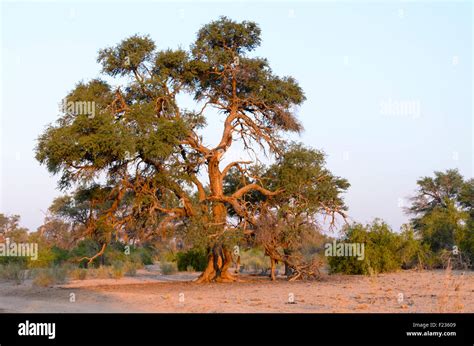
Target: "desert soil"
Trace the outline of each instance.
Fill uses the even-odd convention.
[[[9,282],[0,282],[0,312],[158,312],[225,313],[229,312],[246,313],[256,312],[273,313],[279,312],[298,313],[315,313],[418,312],[474,312],[474,272],[448,271],[405,271],[368,277],[347,275],[324,275],[320,280],[289,282],[282,278],[273,283],[266,277],[252,276],[248,275],[240,276],[241,282],[226,283],[197,284],[192,281],[199,273],[183,273],[164,276],[149,268],[139,271],[137,277],[127,277],[120,279],[91,279],[71,281],[63,285],[46,288],[35,287],[30,280],[19,285]]]

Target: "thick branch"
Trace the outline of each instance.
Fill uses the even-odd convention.
[[[234,198],[240,198],[245,194],[253,190],[259,191],[261,193],[266,196],[273,196],[277,195],[283,191],[280,189],[276,191],[271,191],[267,189],[266,189],[259,185],[254,183],[245,186],[241,188],[232,194],[233,199]]]
[[[232,167],[237,166],[240,164],[250,164],[253,162],[251,161],[235,161],[230,163],[223,169],[222,174],[222,176],[225,177],[228,172]]]

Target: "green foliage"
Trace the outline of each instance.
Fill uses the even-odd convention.
[[[161,261],[160,264],[161,273],[164,275],[169,275],[173,274],[177,272],[177,268],[176,263],[172,262]]]
[[[100,51],[97,61],[102,64],[104,72],[112,76],[124,76],[133,73],[141,72],[140,69],[143,63],[151,60],[155,49],[155,43],[147,36],[134,35],[124,40],[114,47],[106,48]]]
[[[91,239],[84,239],[79,242],[76,247],[72,249],[71,253],[71,257],[76,261],[85,257],[92,257],[100,251],[100,245],[95,241]],[[81,260],[80,265],[84,267],[88,260]],[[93,265],[98,265],[99,261],[99,258],[97,258],[93,261]]]
[[[436,206],[432,210],[419,220],[419,232],[424,242],[428,243],[432,251],[437,252],[443,249],[447,249],[452,250],[454,245],[459,244],[465,236],[466,228],[466,214],[458,210],[451,201],[447,201],[447,206],[445,207]]]
[[[451,253],[455,245],[461,253],[461,258],[465,259],[466,264],[474,263],[474,179],[465,180],[457,170],[453,169],[444,172],[435,172],[433,177],[424,177],[418,180],[418,192],[411,200],[412,204],[406,211],[413,215],[412,223],[417,234],[421,237],[422,242],[438,257],[431,262],[438,266],[443,266],[442,254],[447,251]]]
[[[38,256],[37,260],[34,260],[28,259],[28,266],[31,268],[45,268],[55,264],[56,260],[56,254],[58,253],[53,252],[52,248],[47,247],[43,246],[39,246],[38,249]]]
[[[270,267],[269,263],[268,258],[265,258],[265,255],[262,249],[258,248],[252,248],[241,252],[241,262],[240,262],[242,270],[253,272],[261,272],[266,270]]]
[[[60,248],[56,246],[52,246],[51,251],[53,255],[53,261],[54,265],[60,265],[66,262],[70,259],[70,253],[68,250]]]
[[[421,246],[420,242],[415,239],[412,230],[406,230],[401,234],[394,233],[387,224],[379,220],[375,220],[371,225],[364,225],[356,223],[346,226],[344,230],[345,236],[338,242],[343,243],[355,243],[364,244],[364,256],[363,260],[359,260],[356,256],[328,256],[328,262],[331,273],[359,274],[370,275],[378,273],[389,272],[398,270],[403,267],[410,268],[419,264],[419,257],[424,254],[424,250]]]
[[[125,254],[125,248],[123,244],[116,242],[112,242],[114,243],[109,244],[106,249],[103,255],[104,256],[103,263],[103,264],[108,265],[112,265],[117,262],[124,262],[128,260],[128,255]]]
[[[0,264],[0,278],[7,280],[11,280],[15,282],[17,284],[21,284],[26,278],[26,268],[24,264],[20,263],[19,263],[9,262],[11,263],[4,264]]]
[[[145,247],[141,247],[135,250],[132,254],[132,258],[136,258],[136,259],[131,261],[136,263],[138,262],[142,263],[144,265],[152,265],[153,263],[153,258],[154,252],[152,249]],[[137,258],[133,256],[138,256],[138,258]]]
[[[328,209],[341,212],[346,209],[341,194],[345,192],[350,186],[347,180],[333,175],[325,166],[325,157],[323,152],[310,148],[305,147],[301,144],[297,143],[291,143],[285,150],[275,164],[270,167],[266,175],[269,187],[275,190],[284,188],[284,192],[277,197],[283,201],[292,200],[292,203],[281,203],[282,207],[286,209],[302,209],[313,214],[320,212],[324,212]]]
[[[452,169],[445,172],[434,172],[435,177],[423,177],[417,181],[418,187],[417,195],[411,199],[412,204],[408,211],[415,215],[422,216],[432,211],[437,207],[446,207],[449,202],[458,199],[460,191],[463,189],[463,178],[457,169]],[[417,222],[420,219],[415,217],[413,220],[416,229],[418,225]]]
[[[0,265],[15,264],[17,264],[24,267],[28,267],[27,266],[30,261],[29,258],[25,257],[5,256],[0,256]]]
[[[208,257],[206,251],[199,249],[191,249],[185,252],[180,252],[176,253],[177,267],[179,271],[187,271],[190,265],[194,270],[199,271],[203,271],[208,263],[207,259]]]

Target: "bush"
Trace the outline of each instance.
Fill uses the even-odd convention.
[[[92,239],[84,239],[79,242],[76,247],[71,250],[71,257],[77,260],[84,257],[92,257],[97,254],[100,250],[100,244]],[[92,263],[93,266],[98,266],[100,258],[96,258]],[[87,267],[87,260],[83,260],[80,264],[81,267]]]
[[[16,263],[12,262],[4,265],[0,265],[0,276],[2,279],[15,281],[16,284],[21,284],[26,278],[26,272],[25,265],[22,263]]]
[[[179,271],[187,271],[187,269],[190,265],[195,271],[204,271],[207,265],[208,260],[207,259],[207,255],[205,251],[200,249],[191,249],[185,252],[178,252],[176,256],[177,263],[177,267]]]
[[[97,278],[103,279],[110,278],[112,275],[109,267],[101,266],[100,267],[92,271]]]
[[[55,266],[47,269],[39,269],[36,273],[33,283],[36,286],[45,287],[49,287],[56,284],[60,284],[66,282],[68,273],[67,269],[63,267],[59,266]]]
[[[116,261],[112,264],[111,271],[113,278],[118,279],[123,277],[124,275],[124,262]]]
[[[70,273],[71,278],[75,280],[85,280],[87,276],[87,269],[81,268],[75,268],[77,269],[73,269]]]
[[[122,244],[117,242],[113,242],[107,246],[105,251],[103,255],[103,264],[106,265],[114,265],[114,263],[118,262],[122,262],[122,263],[126,261],[128,256],[125,253],[125,246]]]
[[[176,263],[162,261],[160,264],[161,271],[163,275],[169,275],[173,274],[177,272],[177,268]]]
[[[266,259],[263,250],[256,248],[249,249],[251,250],[241,252],[241,266],[243,269],[255,272],[264,272],[270,267],[268,259]]]
[[[45,246],[39,246],[38,253],[38,259],[34,260],[29,259],[28,263],[28,267],[31,268],[44,268],[52,266],[55,262],[55,253],[51,250],[53,249]]]
[[[53,253],[53,261],[54,265],[61,265],[66,262],[70,259],[70,253],[68,250],[55,246],[54,245],[51,249],[52,255]]]
[[[141,264],[134,262],[133,262],[128,261],[124,263],[124,270],[125,276],[136,276],[137,272],[137,269],[141,268],[142,266]]]
[[[176,262],[177,260],[177,256],[174,252],[170,251],[164,251],[159,254],[159,261],[162,262],[162,261],[167,262]]]
[[[357,243],[364,244],[364,259],[360,260],[355,256],[332,256],[328,257],[328,263],[330,267],[330,272],[334,273],[357,274],[372,274],[395,271],[402,268],[411,268],[420,263],[423,256],[427,255],[424,249],[419,241],[415,239],[412,230],[406,230],[401,234],[394,233],[387,224],[379,220],[375,220],[371,225],[353,224],[345,228],[345,237],[339,243]]]
[[[153,263],[153,250],[149,248],[145,247],[141,248],[136,249],[136,253],[139,257],[143,265],[152,265]]]
[[[26,268],[27,264],[28,266],[29,258],[26,257],[14,256],[0,256],[0,265],[16,264],[22,267]]]

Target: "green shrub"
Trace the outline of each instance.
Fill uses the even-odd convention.
[[[21,284],[26,278],[26,270],[25,265],[26,264],[18,262],[20,263],[11,262],[13,263],[3,264],[5,265],[0,265],[0,278],[7,280],[11,280],[15,282],[17,284]]]
[[[124,262],[126,261],[128,256],[125,253],[125,247],[122,243],[114,242],[107,246],[105,251],[103,255],[104,256],[103,263],[105,265],[114,265],[114,263],[119,262]]]
[[[44,246],[39,246],[38,251],[38,258],[35,260],[30,259],[28,262],[28,267],[31,268],[46,268],[51,266],[54,264],[55,256],[51,248]]]
[[[51,251],[53,255],[53,263],[56,265],[61,265],[69,260],[71,255],[70,256],[70,251],[61,248],[56,246],[51,247]]]
[[[186,271],[190,265],[194,270],[199,271],[204,271],[208,263],[206,251],[199,249],[191,249],[185,252],[178,252],[176,255],[177,267],[179,271]]]
[[[84,257],[92,257],[99,252],[101,247],[99,243],[91,239],[84,239],[79,242],[76,247],[71,250],[71,258],[77,260]],[[93,266],[98,266],[100,262],[100,257],[94,259],[92,263]],[[82,260],[79,265],[82,267],[88,267],[87,260]]]
[[[270,267],[268,258],[265,258],[264,251],[259,248],[253,248],[246,251],[242,251],[240,255],[241,255],[241,260],[240,264],[243,269],[254,272],[262,272],[266,270]]]
[[[411,230],[401,234],[394,233],[387,224],[379,220],[375,220],[372,224],[365,226],[361,224],[354,224],[350,225],[345,228],[345,237],[337,243],[357,243],[364,244],[364,259],[360,260],[355,256],[332,256],[328,257],[328,263],[330,267],[330,272],[334,273],[357,274],[372,274],[395,271],[402,268],[410,268],[420,263],[421,256],[425,256],[424,249],[419,241],[415,239]]]
[[[28,264],[29,260],[30,259],[26,257],[14,256],[0,256],[0,265],[16,264],[25,268]]]
[[[145,247],[141,248],[139,248],[136,250],[136,254],[140,257],[141,263],[144,265],[152,265],[153,263],[153,250],[149,248]]]
[[[177,272],[177,268],[176,263],[172,262],[167,262],[163,261],[161,262],[160,263],[161,273],[164,275],[169,275],[173,274]]]
[[[158,257],[160,262],[164,261],[167,262],[176,262],[177,260],[177,254],[171,251],[163,251],[165,252],[161,252]]]

